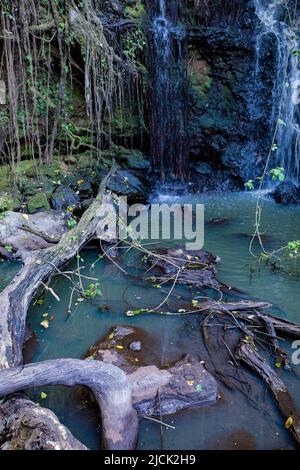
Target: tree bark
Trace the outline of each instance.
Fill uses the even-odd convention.
[[[0,450],[88,450],[87,447],[77,440],[65,426],[63,426],[53,412],[34,403],[24,396],[20,394],[4,401],[0,406],[0,413],[1,417],[0,424]]]
[[[138,432],[138,419],[137,414],[132,405],[132,393],[130,383],[125,373],[120,369],[110,364],[92,360],[58,359],[4,370],[0,372],[0,396],[5,396],[34,386],[57,385],[62,385],[71,387],[77,385],[83,385],[89,388],[94,395],[101,412],[103,432],[102,431],[103,447],[110,450],[130,450],[135,448]]]
[[[101,209],[101,203],[111,203],[110,195],[104,197],[104,192],[106,187],[107,179],[114,170],[113,168],[102,183],[98,195],[92,204],[83,215],[77,227],[70,231],[64,234],[58,244],[53,247],[29,253],[22,253],[22,260],[24,265],[20,272],[6,288],[0,293],[0,369],[17,366],[22,363],[22,349],[25,331],[25,326],[27,311],[32,300],[42,282],[51,278],[58,268],[64,265],[74,257],[77,253],[95,234],[98,224],[103,220],[105,215]]]
[[[293,400],[286,386],[277,374],[263,358],[259,354],[254,348],[253,344],[247,340],[242,340],[239,345],[236,352],[236,357],[241,360],[259,375],[260,375],[268,386],[274,397],[282,414],[286,420],[286,428],[289,430],[299,446],[300,446],[300,418]]]

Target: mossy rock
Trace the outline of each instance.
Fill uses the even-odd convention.
[[[29,178],[37,178],[35,177],[44,178],[42,177],[48,178],[55,181],[61,178],[67,174],[67,167],[64,163],[60,162],[55,162],[55,163],[48,165],[33,166],[30,168],[25,172],[25,176]]]
[[[50,198],[55,188],[55,185],[50,179],[46,178],[34,179],[26,177],[23,177],[20,181],[18,185],[19,188],[21,193],[26,197],[35,195],[36,193],[41,191],[44,192],[48,200]]]
[[[41,211],[49,211],[50,209],[50,205],[47,198],[46,194],[44,192],[40,192],[30,197],[27,202],[27,208],[29,213],[32,214]]]
[[[2,192],[4,193],[0,193],[0,213],[8,211],[17,211],[20,209],[21,205],[21,198],[19,194],[18,193]]]
[[[123,148],[119,149],[121,150],[118,150],[117,160],[126,167],[135,170],[146,170],[150,168],[150,162],[146,158],[141,151],[137,150],[131,150]]]
[[[125,12],[126,16],[134,22],[139,25],[141,25],[143,21],[146,16],[146,10],[142,0],[137,0],[135,1],[131,1],[130,4],[125,7]]]
[[[11,168],[7,165],[0,165],[0,191],[8,190],[11,186],[12,176]],[[16,163],[14,168],[14,172],[16,180],[21,177],[21,175],[25,174],[26,171],[32,167],[33,167],[33,163],[32,160],[25,160],[18,163]]]

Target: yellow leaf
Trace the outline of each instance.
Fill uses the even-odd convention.
[[[26,214],[22,214],[22,217],[26,220],[28,221],[29,220],[29,216]]]
[[[112,332],[108,337],[108,339],[112,340],[114,338],[114,334]]]
[[[123,346],[119,345],[117,345],[116,348],[120,350],[123,350],[125,348]]]
[[[79,187],[83,182],[84,184],[84,180],[78,180],[77,184],[78,184]]]
[[[294,422],[293,417],[289,417],[286,421],[285,423],[285,427],[286,429],[290,429]]]
[[[194,380],[187,380],[186,382],[189,386],[193,386],[194,384]]]

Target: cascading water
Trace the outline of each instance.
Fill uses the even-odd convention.
[[[171,176],[185,181],[188,173],[188,145],[186,132],[187,110],[187,93],[186,64],[184,55],[185,29],[179,24],[180,0],[147,0],[147,8],[150,22],[149,35],[150,89],[150,117],[151,153],[154,170],[160,174],[162,181]]]
[[[300,87],[300,75],[298,51],[300,47],[300,42],[293,28],[293,22],[294,11],[290,12],[287,9],[287,4],[281,0],[254,0],[257,16],[261,23],[257,36],[256,47],[256,67],[255,74],[256,80],[263,65],[261,56],[265,41],[271,37],[275,42],[276,54],[276,72],[272,94],[272,110],[270,118],[270,133],[275,136],[273,145],[274,157],[273,164],[284,168],[287,179],[296,183],[300,183],[300,107],[298,103],[296,89]],[[283,21],[286,16],[287,22]]]

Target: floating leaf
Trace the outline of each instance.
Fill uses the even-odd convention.
[[[26,214],[22,214],[22,216],[27,222],[29,220],[29,216]]]
[[[118,345],[117,344],[116,349],[121,350],[125,349],[124,348],[122,345]]]
[[[194,299],[193,301],[192,299],[192,303],[193,307],[197,307],[199,303],[198,301]]]
[[[42,317],[44,318],[48,317],[49,314],[47,312],[43,314]]]
[[[112,332],[108,337],[109,340],[112,340],[114,338],[114,334]]]
[[[84,180],[78,180],[77,183],[78,187],[79,186],[84,183]]]
[[[280,362],[276,362],[275,365],[278,369],[279,368],[281,367],[281,363]]]
[[[46,394],[48,393],[43,392],[42,391],[40,395],[41,399],[46,399],[48,395]]]
[[[49,328],[49,321],[47,320],[43,320],[40,324],[42,327],[46,329]]]

